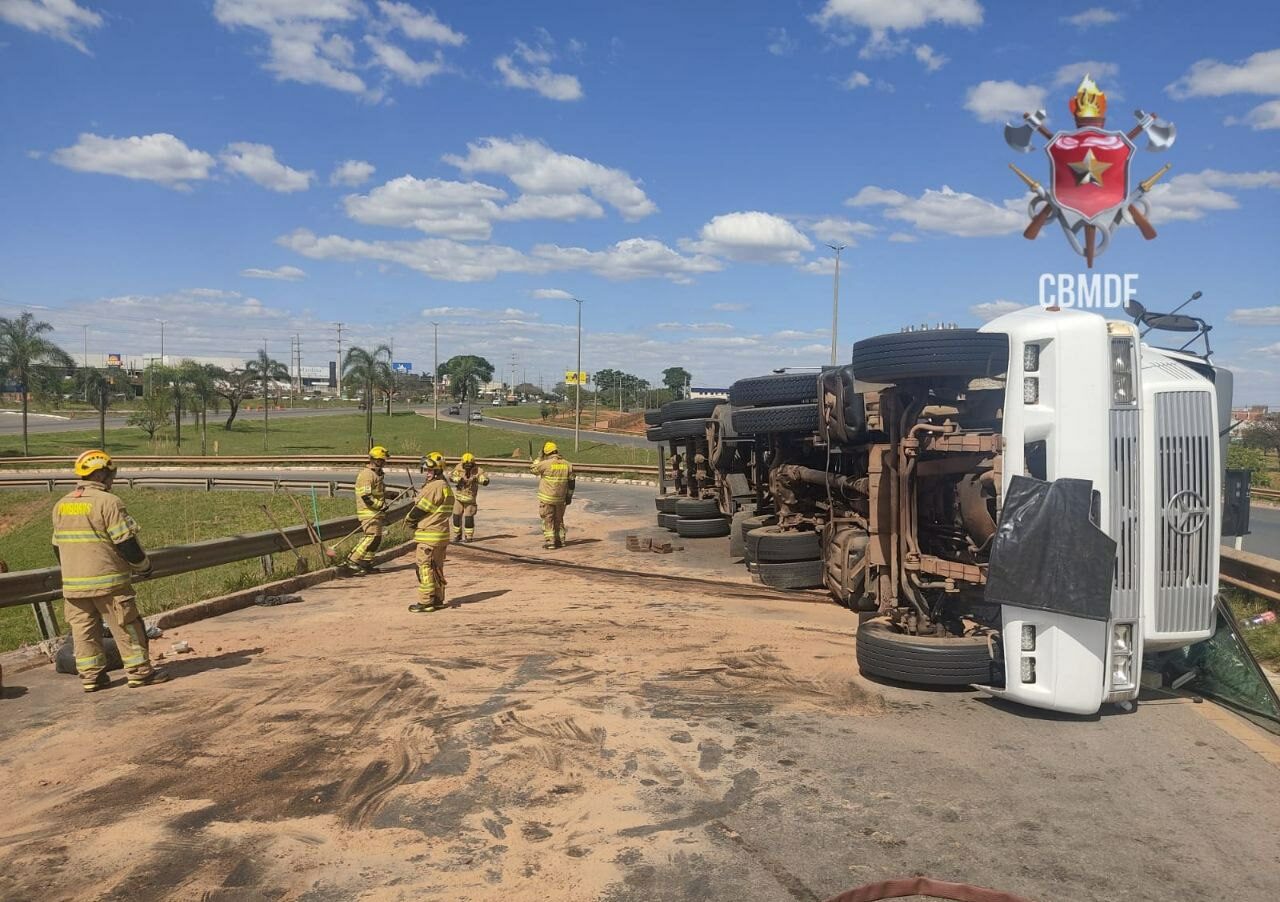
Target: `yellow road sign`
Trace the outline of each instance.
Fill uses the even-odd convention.
[[[580,372],[566,371],[564,381],[566,385],[586,385],[589,381],[589,377],[587,372]]]

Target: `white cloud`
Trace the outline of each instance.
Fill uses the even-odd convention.
[[[865,237],[875,234],[877,228],[869,223],[838,217],[827,217],[806,225],[807,230],[823,244],[842,244],[852,246],[857,245],[857,237]]]
[[[871,81],[870,77],[863,72],[855,70],[845,79],[841,82],[841,86],[847,90],[855,90],[862,87],[866,87],[870,85]]]
[[[493,64],[503,77],[503,83],[509,87],[531,90],[549,99],[561,101],[574,101],[583,98],[583,90],[577,76],[553,72],[549,65],[554,59],[554,53],[545,46],[531,46],[521,41],[516,41],[514,52],[497,57]]]
[[[679,283],[688,283],[694,275],[718,271],[724,267],[720,261],[700,253],[686,257],[661,242],[651,239],[634,238],[621,241],[599,252],[575,247],[566,248],[553,245],[540,245],[533,248],[532,255],[558,269],[582,269],[613,280],[661,277]]]
[[[971,305],[968,309],[969,314],[985,322],[992,320],[998,317],[1025,308],[1027,304],[1006,300],[995,300]]]
[[[1072,25],[1081,30],[1096,26],[1100,26],[1116,22],[1120,19],[1121,15],[1103,7],[1092,7],[1070,16],[1063,17],[1062,21]]]
[[[1231,311],[1227,318],[1231,321],[1247,325],[1264,326],[1275,326],[1280,325],[1280,306],[1271,306],[1256,308],[1238,308]]]
[[[102,16],[94,10],[82,7],[74,0],[3,0],[0,4],[0,20],[35,33],[47,35],[70,45],[84,53],[90,53],[79,34],[100,27],[103,23]]]
[[[224,166],[231,171],[243,176],[268,189],[281,193],[290,193],[307,190],[315,171],[300,171],[287,166],[276,159],[274,149],[268,145],[245,142],[238,142],[227,145],[220,158]]]
[[[742,312],[749,309],[749,305],[743,303],[721,302],[712,305],[712,310],[719,312]]]
[[[417,229],[424,232],[460,239],[487,239],[491,232],[491,223],[499,214],[498,202],[505,200],[506,192],[499,188],[476,181],[462,182],[437,179],[420,179],[407,175],[386,182],[364,195],[353,194],[344,198],[344,207],[349,217],[365,224]]]
[[[358,186],[369,180],[375,172],[374,165],[365,161],[355,160],[346,160],[336,166],[329,178],[329,184],[334,185],[342,185],[352,187]]]
[[[969,193],[957,192],[946,186],[939,190],[928,189],[918,198],[911,198],[899,192],[868,185],[845,203],[851,206],[883,205],[886,218],[909,222],[921,231],[937,232],[960,237],[985,237],[1007,234],[1025,227],[1025,216],[1010,204],[998,205]]]
[[[390,23],[411,39],[426,41],[452,47],[461,46],[466,40],[466,36],[441,22],[432,11],[420,11],[409,3],[378,0],[378,8]]]
[[[594,199],[582,194],[556,194],[538,195],[524,194],[499,211],[499,218],[510,221],[538,219],[559,220],[573,220],[581,218],[601,218],[604,214],[604,210]]]
[[[1094,60],[1086,60],[1062,65],[1056,71],[1052,83],[1055,88],[1068,87],[1075,88],[1087,74],[1100,84],[1117,76],[1119,71],[1119,64]],[[1111,99],[1115,99],[1116,92],[1103,83],[1103,88]]]
[[[1179,99],[1198,96],[1221,96],[1238,93],[1250,93],[1264,95],[1280,95],[1280,48],[1253,54],[1242,62],[1234,65],[1210,59],[1201,60],[1193,64],[1187,73],[1165,88],[1168,93]]]
[[[90,133],[82,133],[75,145],[54,151],[50,157],[55,163],[77,171],[116,175],[132,179],[153,181],[178,190],[189,190],[188,182],[206,179],[216,162],[210,154],[191,148],[171,134],[162,133],[124,138],[103,137]]]
[[[889,235],[887,240],[896,243],[913,243],[919,240],[917,237],[908,233],[898,232],[894,232]]]
[[[1008,119],[1019,120],[1024,112],[1036,111],[1044,106],[1046,90],[1038,85],[1021,85],[1011,81],[998,81],[988,80],[968,89],[964,106],[982,122],[1000,122]]]
[[[420,315],[425,318],[461,318],[507,322],[514,322],[528,320],[537,320],[541,314],[526,311],[516,308],[507,308],[499,310],[470,307],[446,306],[423,308]]]
[[[1240,205],[1236,197],[1225,189],[1251,190],[1261,188],[1280,189],[1280,171],[1233,172],[1207,169],[1197,173],[1187,173],[1176,176],[1167,182],[1157,184],[1148,195],[1152,221],[1198,220],[1209,212],[1237,209]]]
[[[419,87],[428,79],[446,69],[442,54],[437,51],[433,58],[428,60],[415,60],[401,48],[372,35],[366,35],[364,41],[374,54],[374,58],[382,67],[405,83]]]
[[[727,332],[734,331],[735,327],[731,324],[719,322],[660,322],[653,327],[658,330],[667,331],[718,332]]]
[[[867,28],[873,32],[906,31],[917,29],[932,23],[956,26],[976,26],[983,23],[983,8],[976,0],[827,0],[815,19],[823,26],[841,25]]]
[[[835,266],[835,260],[834,256],[827,256],[818,258],[807,262],[797,267],[801,271],[811,275],[830,276],[834,276]]]
[[[770,54],[777,56],[787,56],[792,54],[798,47],[796,40],[790,35],[785,27],[769,29],[769,42],[766,47]]]
[[[256,268],[248,268],[241,271],[240,275],[246,277],[273,280],[296,281],[305,278],[306,274],[304,270],[294,266],[283,265],[274,269]]]
[[[940,69],[949,61],[949,57],[936,51],[928,44],[916,45],[913,52],[916,60],[922,64],[928,72],[934,72]]]
[[[469,144],[466,156],[446,155],[443,160],[466,173],[489,172],[503,174],[528,195],[570,195],[585,191],[613,207],[628,220],[640,219],[657,211],[656,205],[647,197],[637,181],[623,170],[610,168],[580,157],[559,153],[539,141],[516,137],[512,139],[488,138]]]
[[[779,216],[758,211],[748,211],[718,215],[702,226],[698,240],[682,242],[686,249],[706,254],[747,262],[774,262],[793,263],[798,261],[802,252],[812,250],[813,245],[791,222]]]
[[[1224,120],[1227,125],[1247,124],[1254,130],[1265,130],[1280,129],[1280,100],[1271,100],[1253,108],[1244,118],[1230,117]]]
[[[532,290],[531,296],[536,299],[574,300],[574,296],[571,293],[561,289],[553,289],[544,288]]]

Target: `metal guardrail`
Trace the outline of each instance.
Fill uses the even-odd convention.
[[[172,546],[148,551],[153,567],[153,579],[288,551],[291,543],[295,548],[305,548],[311,541],[306,524],[283,528],[283,535],[276,530],[212,539],[185,545]],[[61,574],[58,566],[43,569],[19,571],[0,575],[0,608],[51,601],[61,596]],[[354,515],[320,522],[318,531],[322,541],[343,537],[357,528],[360,520]],[[408,511],[412,501],[407,498],[388,507],[388,521],[392,522]]]
[[[1280,503],[1280,490],[1264,488],[1251,487],[1250,492],[1250,496],[1254,499]]]
[[[162,473],[145,473],[117,477],[114,485],[134,488],[140,485],[155,487],[182,488],[197,488],[209,491],[219,488],[249,490],[305,492],[313,488],[323,489],[329,497],[335,497],[339,492],[354,491],[354,480],[309,479],[304,476],[266,477],[231,477],[174,475]],[[70,474],[28,476],[0,473],[0,488],[40,488],[52,492],[61,487],[74,486],[79,478]]]
[[[368,461],[366,455],[256,455],[234,456],[173,456],[122,455],[113,457],[120,466],[179,466],[188,467],[247,466],[277,466],[296,464],[356,468]],[[633,473],[650,475],[657,473],[657,466],[650,464],[625,464],[619,465],[574,463],[574,470],[583,475],[603,475]],[[65,456],[0,457],[0,471],[8,464],[63,466],[69,471],[76,458]],[[527,469],[529,460],[513,458],[477,458],[477,463],[485,467]],[[421,456],[396,455],[390,458],[386,468],[417,468],[423,460]]]
[[[1221,579],[1231,585],[1258,595],[1274,603],[1280,603],[1280,560],[1250,552],[1223,547],[1221,551],[1220,573]]]

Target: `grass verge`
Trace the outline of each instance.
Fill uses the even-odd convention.
[[[1263,598],[1236,588],[1223,585],[1224,595],[1238,623],[1242,625],[1241,633],[1252,653],[1264,667],[1274,672],[1280,672],[1280,623],[1245,629],[1242,624],[1249,618],[1269,610],[1275,610],[1275,606]]]

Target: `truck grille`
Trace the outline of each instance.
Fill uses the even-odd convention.
[[[1117,544],[1112,599],[1112,617],[1121,620],[1136,620],[1139,615],[1140,532],[1139,528],[1141,472],[1139,450],[1139,410],[1116,410],[1110,413],[1111,456],[1110,500],[1111,504],[1111,536]]]
[[[1213,452],[1217,440],[1210,395],[1204,392],[1162,392],[1155,395],[1156,481],[1159,522],[1156,545],[1156,586],[1155,607],[1156,631],[1177,633],[1208,630],[1213,614],[1213,546],[1215,506],[1211,493],[1213,482]]]

